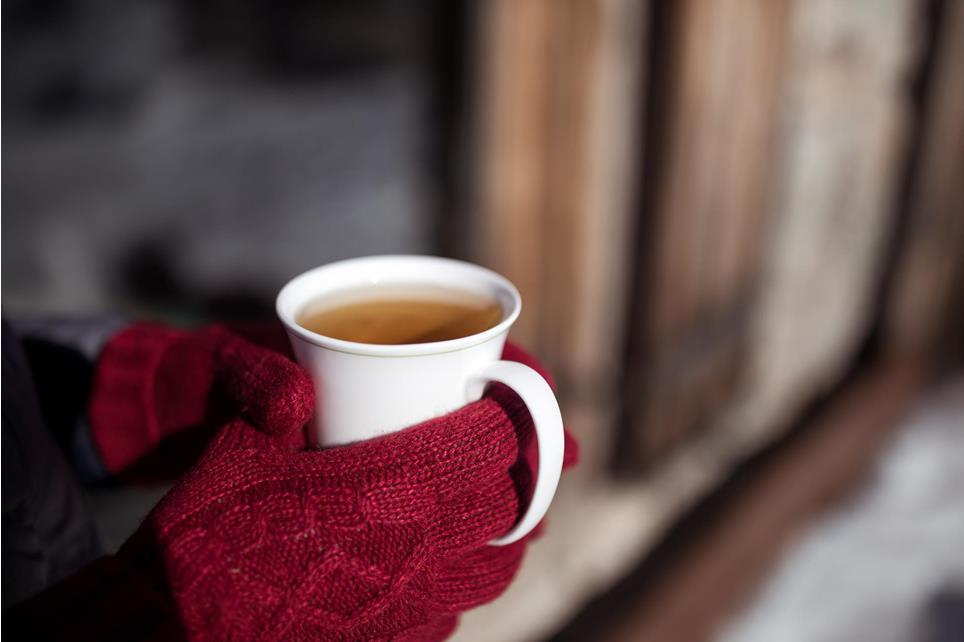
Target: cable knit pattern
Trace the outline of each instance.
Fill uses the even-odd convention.
[[[485,399],[445,416],[375,440],[318,451],[287,448],[241,419],[226,426],[198,465],[165,497],[122,553],[133,559],[151,559],[160,551],[168,593],[174,597],[187,636],[193,640],[434,640],[446,638],[455,627],[459,613],[495,598],[504,591],[520,566],[527,540],[501,548],[486,543],[509,529],[522,512],[521,499],[530,496],[532,473],[519,455],[533,447],[531,421],[523,405],[509,389],[494,385]],[[574,442],[567,439],[567,466],[575,459]]]
[[[141,323],[112,338],[99,363],[90,411],[93,434],[111,471],[130,467],[170,435],[229,413],[231,417],[202,457],[158,505],[116,557],[164,598],[178,629],[190,640],[442,640],[454,630],[459,613],[499,596],[518,570],[529,538],[505,547],[488,546],[490,540],[510,530],[530,495],[537,452],[530,416],[517,396],[504,386],[492,385],[483,399],[448,415],[378,439],[319,451],[307,449],[303,429],[313,409],[312,388],[303,370],[278,352],[255,346],[219,326],[188,332]],[[531,357],[509,344],[503,357],[527,363],[548,378]],[[575,461],[576,445],[567,432],[565,466]],[[124,630],[138,630],[140,620],[131,620]],[[84,581],[99,585],[93,569]]]

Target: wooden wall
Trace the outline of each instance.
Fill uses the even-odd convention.
[[[514,336],[545,360],[559,380],[564,418],[581,440],[583,462],[563,479],[545,537],[531,549],[517,580],[503,598],[464,617],[457,640],[537,640],[561,625],[592,596],[606,590],[655,545],[682,513],[724,481],[738,464],[783,434],[808,403],[839,384],[877,336],[880,352],[921,352],[961,334],[964,241],[962,237],[962,91],[959,70],[964,30],[960,0],[683,0],[671,3],[624,0],[497,0],[478,4],[474,78],[467,224],[462,227],[464,255],[505,273],[522,288],[525,312]],[[614,476],[609,465],[614,455],[643,476]],[[928,75],[923,101],[917,90]]]
[[[837,383],[880,320],[879,297],[884,277],[900,280],[888,321],[895,341],[913,344],[934,333],[946,314],[947,286],[922,288],[921,281],[954,282],[960,218],[950,214],[962,201],[955,172],[961,147],[944,143],[960,139],[960,92],[953,38],[945,35],[939,57],[924,55],[932,40],[926,18],[928,7],[945,4],[948,24],[960,11],[960,2],[919,0],[724,0],[642,4],[623,0],[497,0],[480,6],[471,190],[467,234],[470,257],[503,272],[521,287],[525,310],[513,336],[541,356],[558,376],[570,419],[587,437],[590,457],[601,464],[615,450],[632,468],[645,468],[695,434],[724,425],[751,432],[780,429],[812,398]],[[926,65],[935,75],[925,117],[916,111],[912,83]],[[911,216],[902,212],[901,189],[918,157]]]

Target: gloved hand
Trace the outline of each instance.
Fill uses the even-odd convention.
[[[211,326],[197,330],[181,330],[154,323],[136,323],[112,337],[97,360],[88,408],[91,439],[108,474],[119,475],[154,454],[152,465],[173,468],[178,474],[194,462],[217,427],[240,415],[269,434],[287,433],[304,425],[303,409],[312,405],[312,391],[308,375],[282,353],[288,346],[282,327],[247,328],[247,334],[270,348],[254,345],[223,326]],[[173,443],[164,453],[157,450],[165,441]]]
[[[485,398],[453,413],[374,440],[317,451],[305,450],[303,439],[287,440],[266,435],[241,418],[224,427],[197,466],[162,501],[120,553],[145,575],[154,578],[172,598],[187,636],[193,640],[436,640],[445,638],[455,627],[459,613],[495,598],[505,590],[518,568],[526,547],[525,540],[499,548],[487,543],[508,530],[519,516],[531,490],[532,471],[524,455],[533,445],[531,420],[520,400],[507,388],[494,385]],[[574,442],[567,438],[567,464],[575,459]],[[510,347],[508,357],[521,355]]]
[[[536,450],[531,420],[521,401],[507,387],[492,385],[483,399],[447,415],[371,441],[321,450],[307,450],[302,426],[311,415],[311,393],[266,403],[264,408],[284,407],[284,421],[270,421],[272,436],[240,418],[227,423],[203,457],[158,505],[117,555],[100,559],[78,575],[31,600],[11,613],[12,628],[29,632],[34,639],[81,639],[300,640],[440,640],[452,633],[460,613],[499,596],[512,580],[533,534],[514,544],[497,548],[487,543],[508,530],[522,513],[531,491]],[[503,356],[539,368],[528,356],[510,345]],[[577,446],[567,433],[564,467],[575,462]],[[242,373],[235,381],[240,391],[254,381]]]

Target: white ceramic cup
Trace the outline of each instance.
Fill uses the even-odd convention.
[[[402,255],[365,257],[330,263],[299,275],[284,286],[277,297],[276,311],[285,325],[297,360],[313,380],[317,406],[310,428],[313,442],[320,447],[351,443],[394,432],[457,409],[481,397],[487,382],[501,382],[514,390],[526,405],[533,420],[538,444],[538,474],[528,510],[509,532],[490,543],[502,546],[516,541],[531,531],[547,512],[560,478],[564,446],[563,426],[559,406],[551,389],[541,375],[523,364],[499,360],[509,331],[521,312],[521,297],[509,280],[487,269],[464,262],[435,257]],[[395,345],[367,344],[338,339],[311,332],[295,321],[306,306],[328,299],[340,305],[350,301],[371,299],[380,292],[433,287],[496,299],[503,309],[502,320],[495,326],[477,334],[446,341]]]

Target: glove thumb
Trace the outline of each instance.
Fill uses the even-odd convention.
[[[301,429],[310,419],[314,408],[314,393],[310,379],[302,368],[277,352],[256,346],[227,331],[225,337],[215,354],[215,371],[217,379],[227,394],[237,403],[243,417],[267,434],[274,436],[290,435]]]

